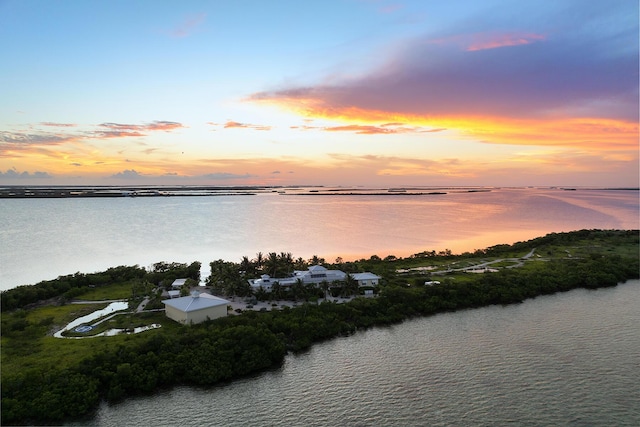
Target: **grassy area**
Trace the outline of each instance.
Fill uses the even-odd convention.
[[[21,335],[14,335],[2,338],[2,343],[1,369],[3,374],[13,372],[24,371],[33,368],[55,369],[64,366],[72,366],[93,355],[125,340],[135,340],[137,335],[124,335],[108,337],[97,337],[81,339],[65,339],[55,338],[49,334],[54,330],[58,330],[72,320],[104,307],[106,304],[92,304],[88,305],[47,306],[30,310],[26,315],[26,319],[30,324]],[[112,321],[103,322],[93,331],[92,335],[114,328],[132,328],[157,323],[162,324],[164,329],[174,329],[180,327],[177,323],[167,319],[163,312],[152,312],[154,313],[125,314],[114,317]],[[43,325],[38,322],[54,318],[53,322]],[[3,314],[3,318],[11,316],[21,316],[20,313]],[[70,333],[69,336],[89,336],[86,334]],[[52,329],[52,324],[61,325]],[[149,330],[143,334],[149,334],[154,332]]]
[[[27,311],[25,318],[30,324],[45,325],[50,325],[54,329],[60,329],[70,322],[80,317],[101,309],[106,307],[107,303],[99,304],[70,304],[62,306],[46,306]],[[11,313],[7,313],[2,316],[14,316],[17,314]]]
[[[489,268],[501,269],[513,266],[517,264],[509,259],[520,259],[530,252],[530,248],[522,251],[509,250],[494,256],[489,256],[485,254],[466,254],[449,259],[436,257],[402,259],[395,262],[393,267],[397,270],[406,269],[415,269],[398,275],[409,280],[420,279],[431,276],[434,281],[439,277],[447,277],[460,279],[464,277],[454,273],[441,274],[451,269],[471,268],[482,263],[500,260],[487,266]],[[532,257],[525,261],[523,266],[517,268],[534,268],[532,262],[588,257],[595,254],[618,255],[624,257],[640,257],[638,246],[626,244],[620,245],[613,244],[605,237],[596,237],[573,242],[569,245],[558,243],[539,245],[536,249]],[[428,266],[433,270],[427,270]],[[426,270],[416,270],[422,268]]]
[[[132,297],[132,285],[129,281],[124,283],[121,283],[98,287],[90,289],[77,297],[77,299],[96,301],[122,299],[126,299]]]

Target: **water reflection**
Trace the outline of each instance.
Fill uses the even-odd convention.
[[[258,252],[290,252],[295,256],[307,259],[316,254],[331,262],[339,256],[346,260],[390,255],[407,256],[423,251],[451,249],[455,253],[485,248],[489,246],[526,240],[550,233],[583,229],[637,229],[639,225],[638,191],[625,190],[615,191],[543,189],[494,189],[490,192],[451,192],[440,196],[375,195],[310,196],[269,194],[241,197],[224,196],[216,197],[155,198],[5,200],[0,206],[0,241],[4,247],[0,254],[0,287],[5,289],[78,271],[89,273],[120,265],[149,266],[159,261],[176,262],[201,261],[203,278],[207,276],[209,262],[218,259],[237,262],[244,256],[252,257]],[[74,223],[72,228],[59,226]]]

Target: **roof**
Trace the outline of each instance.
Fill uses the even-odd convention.
[[[381,279],[381,277],[369,272],[366,272],[362,273],[356,273],[350,274],[352,278],[359,281],[362,280],[372,280]]]
[[[179,287],[183,286],[186,282],[187,279],[186,278],[182,278],[180,279],[175,279],[172,284],[173,287]]]
[[[184,312],[191,312],[223,305],[229,304],[229,301],[204,293],[203,293],[198,296],[189,296],[161,301],[166,305],[170,306]]]

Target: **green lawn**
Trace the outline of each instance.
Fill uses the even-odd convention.
[[[84,293],[76,297],[76,299],[84,300],[99,301],[105,300],[126,299],[132,297],[132,285],[129,281],[124,283],[114,284],[107,286],[102,286],[91,289]]]
[[[125,340],[136,339],[136,335],[124,335],[109,337],[99,337],[80,339],[62,339],[52,337],[53,333],[66,326],[69,322],[107,306],[107,302],[100,304],[69,304],[61,306],[50,305],[12,313],[3,313],[2,318],[4,330],[2,339],[1,366],[2,374],[39,368],[51,369],[74,365],[85,358]],[[164,311],[135,314],[123,314],[101,324],[93,333],[94,334],[113,328],[131,328],[158,323],[165,329],[175,329],[181,325],[165,317]],[[20,330],[10,332],[10,325],[26,319],[26,325]],[[87,336],[87,334],[70,333],[71,336]],[[142,334],[154,333],[154,331],[146,331]]]

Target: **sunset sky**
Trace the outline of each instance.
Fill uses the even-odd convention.
[[[639,186],[638,85],[638,0],[587,1],[583,0],[334,0],[312,1],[0,0],[0,185],[87,184],[409,186],[477,185]]]

